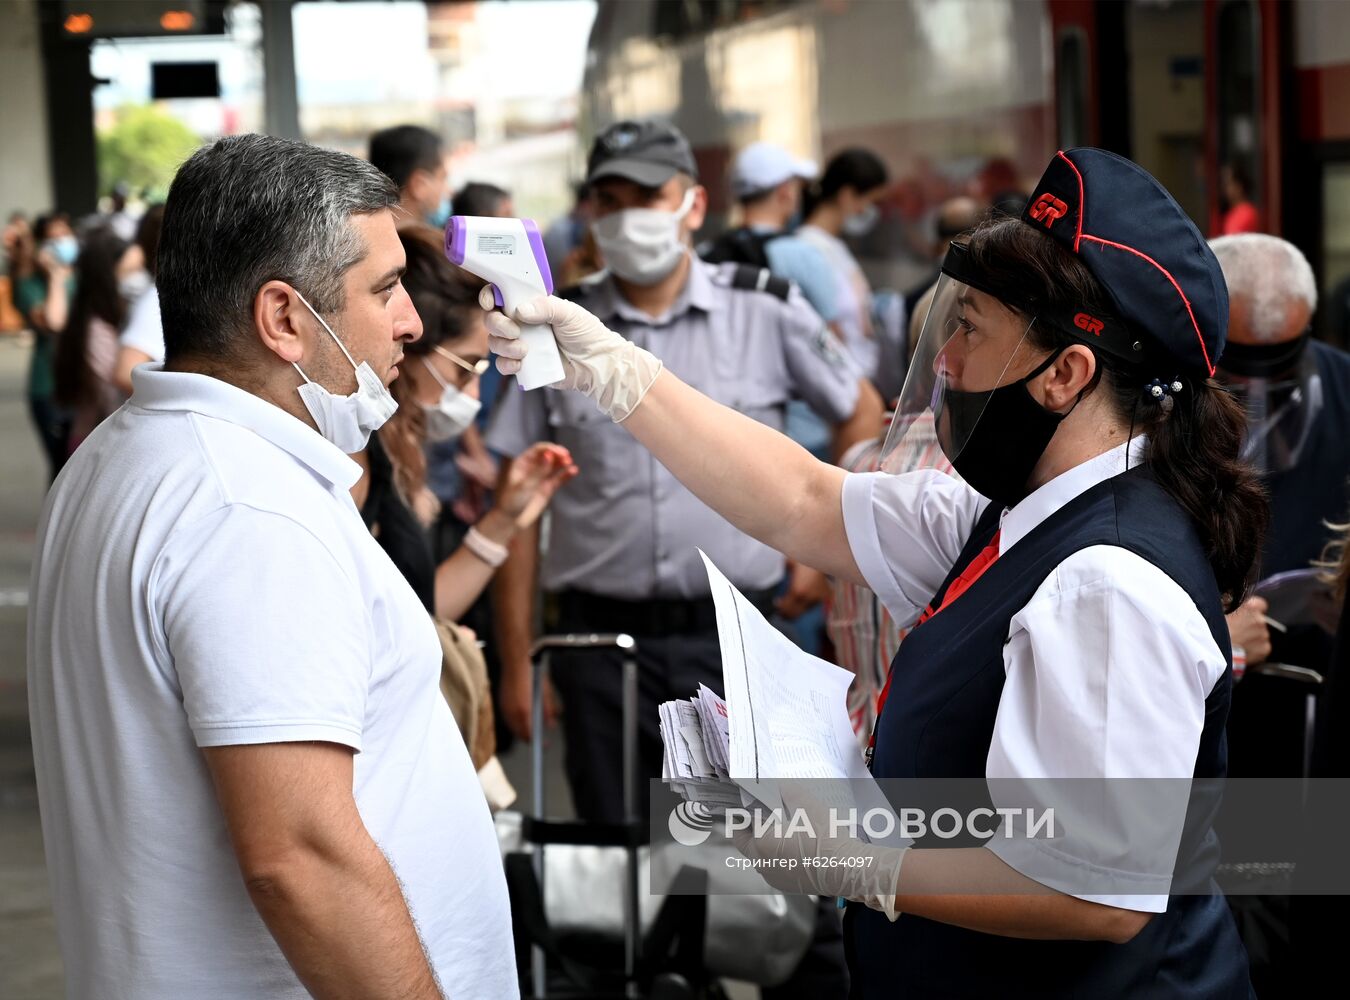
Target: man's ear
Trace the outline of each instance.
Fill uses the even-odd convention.
[[[708,207],[708,197],[707,190],[701,185],[695,185],[692,189],[694,197],[689,211],[684,220],[690,233],[697,233],[702,227],[706,219]]]
[[[302,323],[301,314],[308,316],[308,312],[291,286],[279,280],[272,280],[263,285],[255,296],[253,315],[256,332],[264,347],[286,362],[298,363],[304,354],[304,344],[300,328],[297,322]]]
[[[439,171],[422,168],[415,168],[410,175],[406,184],[406,189],[412,200],[425,210],[430,210],[437,206],[446,190],[444,177],[439,175]]]
[[[1049,410],[1058,412],[1072,406],[1083,392],[1092,382],[1097,370],[1097,359],[1090,348],[1081,344],[1073,344],[1063,350],[1045,374],[1043,383],[1045,395],[1044,404]]]

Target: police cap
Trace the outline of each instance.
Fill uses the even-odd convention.
[[[613,124],[598,135],[589,154],[587,181],[594,182],[607,177],[619,177],[649,188],[662,186],[679,171],[697,179],[698,171],[691,147],[683,134],[673,126],[662,122],[629,120]]]

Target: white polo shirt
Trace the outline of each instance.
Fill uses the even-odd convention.
[[[48,496],[39,528],[28,631],[30,711],[45,845],[69,996],[153,1000],[307,996],[248,898],[199,746],[326,740],[356,749],[353,792],[366,828],[390,860],[439,980],[455,997],[516,997],[517,987],[506,887],[489,811],[461,737],[437,688],[442,653],[432,623],[414,593],[366,530],[348,492],[361,469],[310,427],[259,397],[207,376],[163,372],[155,363],[133,372],[134,396],[79,447]]]
[[[987,846],[1025,876],[1086,899],[1141,911],[1160,912],[1166,908],[1173,862],[1205,719],[1205,700],[1228,666],[1194,600],[1166,573],[1134,552],[1118,546],[1096,545],[1074,552],[1041,583],[1029,603],[1012,617],[1002,654],[1006,675],[986,763],[986,779],[1039,782],[1043,779],[1179,779],[1174,782],[1121,784],[1095,815],[1084,817],[1054,855],[1036,856],[1037,843],[993,838]],[[945,579],[989,501],[960,480],[933,470],[900,474],[849,474],[843,488],[843,513],[848,540],[863,577],[901,627],[912,623]],[[1128,448],[1123,444],[1058,475],[1001,516],[1000,556],[1075,497],[1145,460],[1147,439],[1138,435]],[[1099,870],[1112,886],[1133,887],[1130,892],[1080,892],[1074,868]],[[1128,815],[1141,794],[1160,816]],[[1038,786],[1079,796],[1087,785]]]

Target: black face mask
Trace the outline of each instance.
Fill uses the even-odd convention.
[[[1305,330],[1300,336],[1292,340],[1276,343],[1252,345],[1228,342],[1218,364],[1220,372],[1249,378],[1261,378],[1277,381],[1297,371],[1306,353],[1311,331]]]
[[[1037,403],[1027,388],[1028,383],[1046,370],[1060,356],[1057,351],[1023,379],[991,390],[968,392],[946,388],[936,411],[939,443],[958,474],[980,494],[1007,507],[1014,506],[1028,495],[1027,483],[1037,463],[1066,414],[1052,413]],[[952,441],[966,441],[956,456],[952,455]]]

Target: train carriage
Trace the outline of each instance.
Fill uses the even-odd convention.
[[[825,156],[849,145],[866,145],[885,157],[895,176],[882,224],[858,250],[876,284],[903,289],[932,268],[933,214],[940,200],[961,192],[991,199],[1010,189],[1027,189],[1057,147],[1100,145],[1130,156],[1163,181],[1206,233],[1219,231],[1225,166],[1247,176],[1263,228],[1299,243],[1315,264],[1327,306],[1319,314],[1322,335],[1343,343],[1347,335],[1343,286],[1350,286],[1350,4],[1303,0],[673,0],[601,0],[591,39],[583,96],[583,124],[590,130],[625,116],[659,116],[673,121],[691,137],[712,196],[715,219],[726,222],[725,172],[733,150],[758,139],[775,140],[802,154]]]

